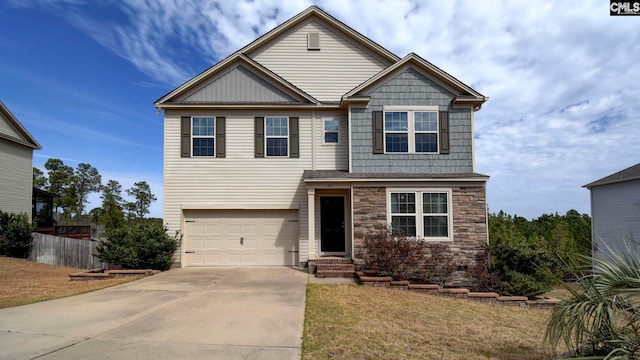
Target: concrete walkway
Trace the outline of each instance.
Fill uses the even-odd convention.
[[[309,275],[302,270],[281,267],[264,268],[209,268],[175,269],[130,283],[78,296],[0,310],[0,359],[263,359],[299,359],[301,355],[301,338],[303,329],[305,290]]]

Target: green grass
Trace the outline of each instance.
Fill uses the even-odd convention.
[[[401,291],[355,285],[324,285],[310,284],[307,288],[307,293],[303,343],[303,359],[495,359],[528,360],[554,359],[554,353],[542,344],[545,327],[551,312],[547,310],[517,308]]]

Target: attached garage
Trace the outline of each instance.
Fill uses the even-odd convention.
[[[185,221],[183,245],[184,249],[184,266],[188,266],[285,265],[296,265],[298,254],[298,234],[299,230],[297,210],[184,210],[184,217]]]

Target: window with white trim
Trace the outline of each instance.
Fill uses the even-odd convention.
[[[215,117],[202,117],[192,116],[192,132],[191,130],[192,138],[192,156],[197,157],[202,156],[211,157],[215,157]]]
[[[438,113],[437,109],[431,110],[394,110],[384,111],[384,143],[385,153],[438,153]]]
[[[287,157],[289,154],[288,143],[289,145],[289,130],[288,117],[265,117],[265,137],[266,157]]]
[[[410,236],[414,236],[428,240],[444,241],[452,240],[451,190],[447,189],[389,189],[387,198],[388,208],[388,221],[394,231],[398,231]]]
[[[324,119],[323,122],[323,144],[339,144],[339,121],[332,119]]]

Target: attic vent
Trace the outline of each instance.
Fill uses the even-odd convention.
[[[318,33],[308,33],[308,50],[320,50],[320,34]]]

